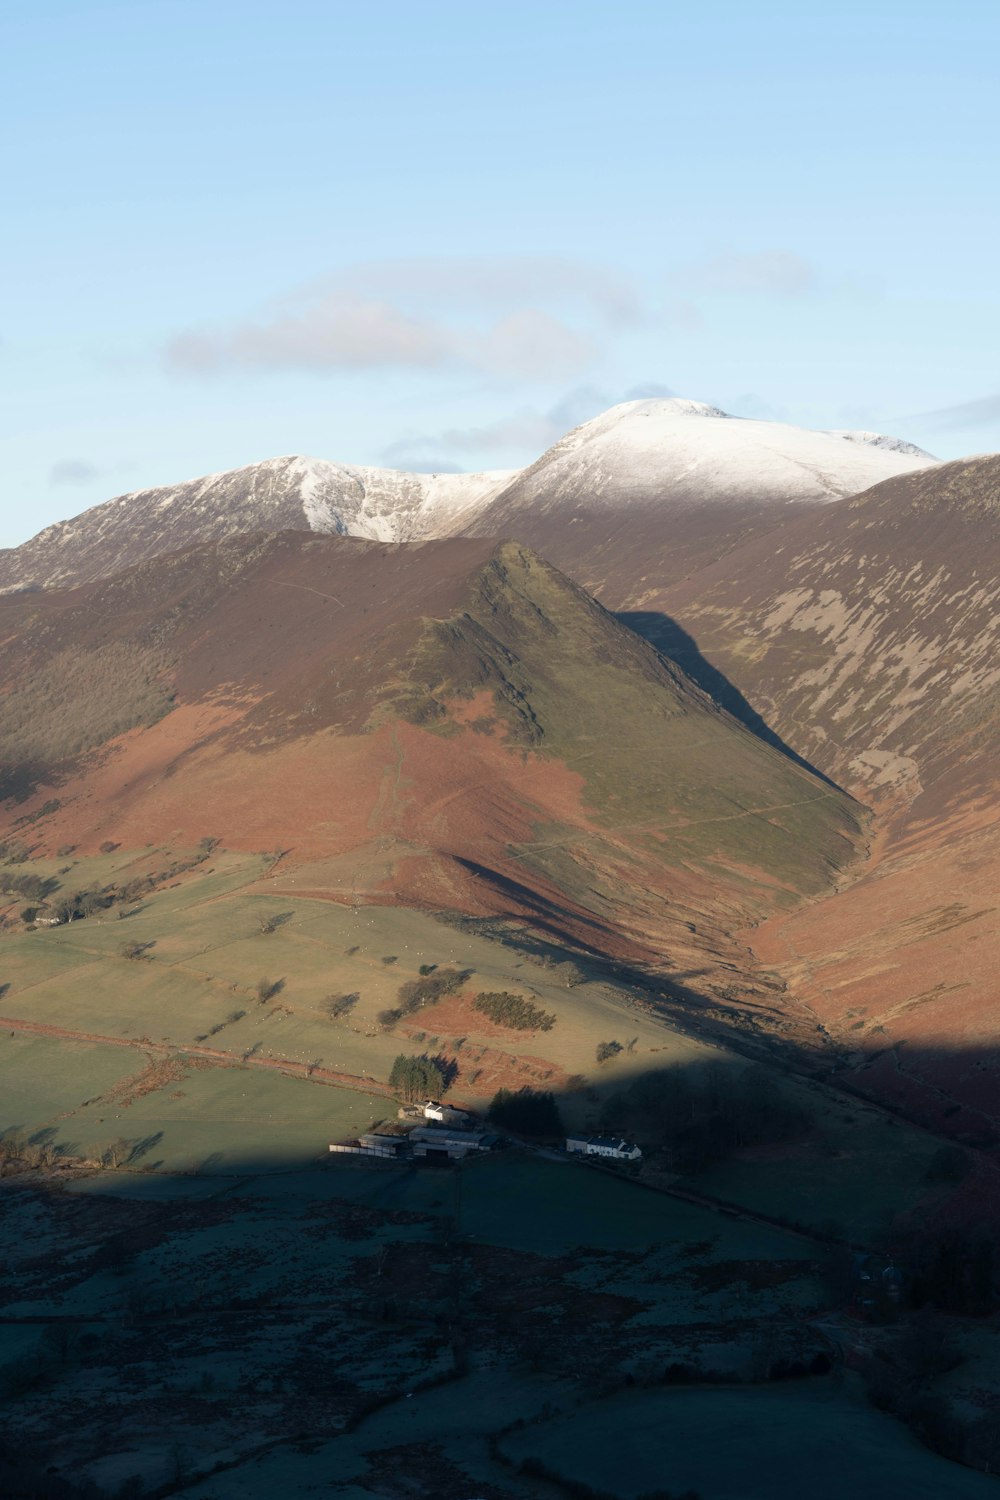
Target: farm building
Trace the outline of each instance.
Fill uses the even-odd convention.
[[[383,1150],[395,1155],[406,1145],[406,1137],[376,1132],[361,1134],[358,1143],[371,1149]]]
[[[642,1151],[638,1146],[623,1139],[610,1137],[590,1136],[592,1137],[567,1137],[566,1142],[567,1152],[589,1155],[618,1160],[638,1161],[642,1156]]]
[[[407,1143],[407,1137],[382,1134],[375,1132],[360,1135],[357,1145],[329,1144],[330,1153],[372,1156],[384,1159],[394,1159],[402,1155]]]
[[[445,1158],[460,1160],[472,1152],[490,1150],[498,1144],[498,1137],[489,1134],[458,1129],[436,1127],[418,1127],[410,1132],[408,1139],[416,1157]]]
[[[474,1117],[467,1111],[433,1100],[427,1100],[422,1109],[422,1114],[425,1119],[433,1120],[439,1123],[467,1127],[471,1125]]]

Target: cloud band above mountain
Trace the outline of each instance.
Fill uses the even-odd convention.
[[[583,371],[597,355],[601,329],[638,319],[638,302],[625,282],[600,268],[556,258],[445,258],[378,262],[357,266],[276,302],[260,316],[222,328],[186,331],[171,341],[164,352],[168,369],[187,374],[210,374],[230,368],[327,372],[383,369],[464,370],[500,378],[557,380]]]

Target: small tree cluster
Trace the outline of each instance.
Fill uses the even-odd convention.
[[[408,1104],[419,1098],[436,1097],[444,1091],[445,1081],[441,1068],[435,1061],[426,1057],[415,1057],[400,1053],[394,1061],[389,1077],[389,1086]]]
[[[500,992],[481,992],[474,999],[472,1008],[484,1014],[495,1024],[526,1031],[549,1031],[555,1025],[556,1017],[536,1006],[523,995],[504,991]]]
[[[469,976],[469,972],[452,968],[434,969],[429,973],[421,973],[420,977],[402,984],[397,993],[397,1004],[402,1014],[409,1014],[422,1006],[430,1004],[459,989]]]
[[[144,943],[121,943],[119,950],[120,955],[124,958],[131,961],[141,961],[150,957],[149,949],[154,945],[150,942]]]
[[[563,1124],[555,1098],[551,1092],[534,1090],[527,1086],[515,1091],[501,1088],[495,1095],[488,1109],[488,1117],[497,1125],[525,1136],[542,1139],[554,1139],[563,1134]]]
[[[411,1014],[423,1006],[434,1003],[445,995],[454,992],[467,980],[470,971],[463,971],[452,968],[434,969],[429,973],[404,983],[397,990],[397,1005],[378,1012],[377,1020],[386,1029],[391,1030],[403,1016]]]
[[[622,1044],[616,1040],[601,1041],[597,1046],[596,1051],[596,1062],[600,1064],[619,1054],[624,1050]]]
[[[58,881],[52,877],[43,877],[33,874],[21,874],[5,869],[0,869],[0,890],[29,900],[38,901],[44,900],[48,896],[58,887]]]
[[[323,1003],[323,1008],[328,1017],[333,1020],[340,1020],[349,1015],[361,998],[359,991],[345,994],[327,996]]]
[[[292,919],[294,912],[282,912],[278,913],[272,913],[261,916],[258,922],[258,929],[260,933],[265,935],[273,933]]]
[[[255,990],[258,1000],[262,1005],[275,998],[284,988],[284,979],[273,980],[263,976],[257,982]]]

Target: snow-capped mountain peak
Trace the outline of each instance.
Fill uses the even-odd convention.
[[[21,547],[0,554],[0,590],[87,582],[156,555],[250,531],[306,530],[397,543],[468,534],[510,536],[549,549],[552,536],[587,515],[608,514],[615,529],[630,510],[654,517],[657,526],[719,508],[773,511],[775,506],[822,503],[862,491],[884,479],[934,462],[912,444],[872,432],[815,432],[787,424],[734,417],[703,401],[674,397],[623,402],[570,431],[524,472],[419,474],[290,454],[181,483],[128,493],[45,530]]]

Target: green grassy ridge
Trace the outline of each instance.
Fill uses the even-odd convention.
[[[723,880],[733,865],[759,869],[795,894],[815,894],[854,857],[866,822],[864,810],[848,796],[811,775],[754,736],[716,706],[675,667],[568,580],[525,548],[505,543],[474,582],[467,610],[447,621],[430,623],[406,670],[406,692],[392,700],[396,710],[427,726],[446,721],[447,700],[490,690],[511,742],[561,760],[585,778],[584,800],[598,822],[610,828],[661,833],[660,858],[671,865],[713,866]]]

